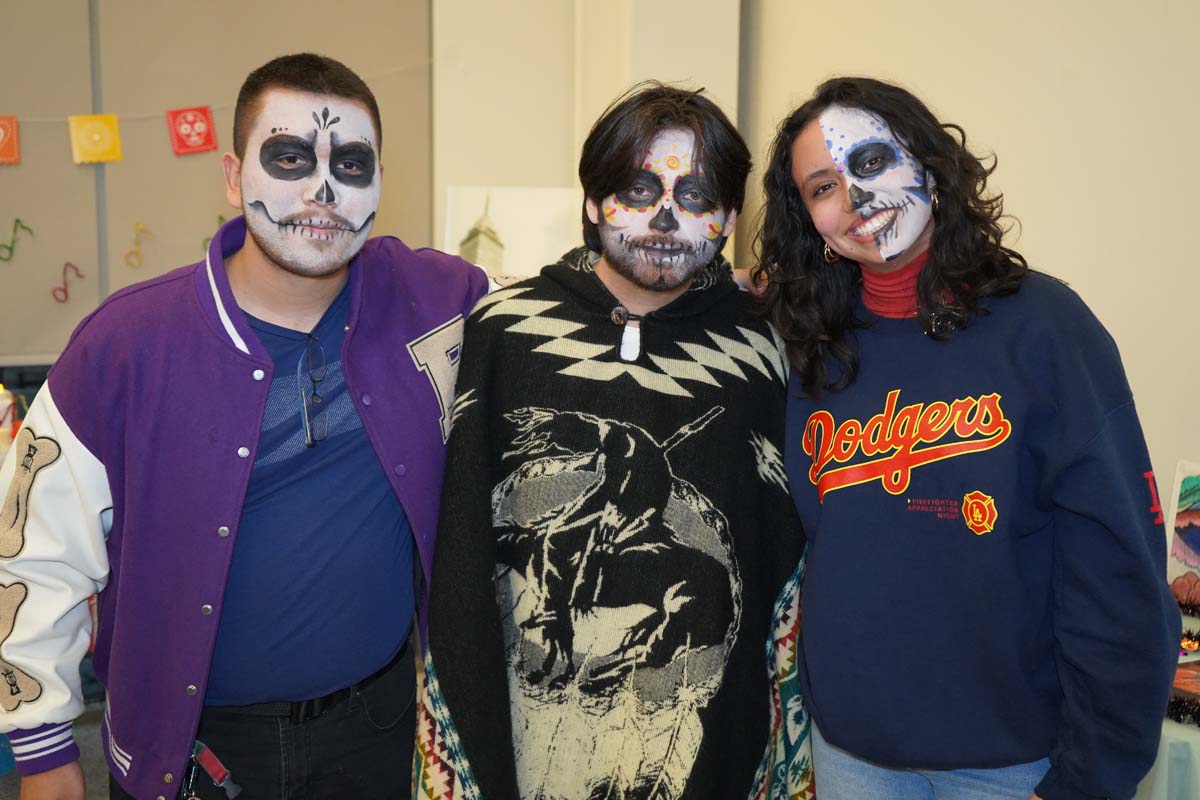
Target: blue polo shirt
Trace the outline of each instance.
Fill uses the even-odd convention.
[[[409,632],[414,609],[412,533],[402,507],[391,488],[345,386],[341,365],[342,342],[349,309],[349,282],[313,329],[314,344],[306,334],[247,316],[248,322],[273,358],[275,370],[262,425],[260,442],[246,497],[222,609],[206,694],[207,705],[233,705],[309,699],[337,690],[377,671],[401,648]],[[304,405],[316,379],[320,403],[308,402],[310,424],[321,440],[311,447],[305,445]]]

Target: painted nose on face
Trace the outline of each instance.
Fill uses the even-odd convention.
[[[851,184],[849,190],[849,195],[853,210],[858,210],[873,200],[875,196],[873,192],[864,191],[855,184]]]
[[[326,179],[318,190],[314,198],[315,202],[326,205],[330,205],[336,202],[336,197],[328,181]]]
[[[678,222],[669,206],[664,206],[652,219],[649,224],[650,229],[663,233],[668,233],[673,232],[679,228]]]

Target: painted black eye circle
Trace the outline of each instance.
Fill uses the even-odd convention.
[[[617,202],[626,206],[641,208],[647,208],[656,203],[663,194],[663,188],[658,177],[652,173],[643,170],[628,187],[615,191],[614,198]]]
[[[291,153],[286,153],[279,156],[274,160],[276,164],[286,169],[299,169],[308,165],[308,160],[304,157],[300,155]]]
[[[851,150],[846,159],[847,170],[855,177],[866,179],[875,177],[899,163],[899,154],[896,147],[891,143],[883,141],[869,141],[855,147]]]

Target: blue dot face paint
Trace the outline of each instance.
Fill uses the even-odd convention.
[[[316,276],[332,273],[349,262],[367,240],[378,207],[380,196],[380,174],[373,121],[365,108],[344,98],[277,89],[264,94],[255,124],[249,135],[241,177],[242,197],[248,228],[256,243],[276,264],[293,273]]]
[[[882,261],[890,261],[898,257],[916,242],[933,218],[925,167],[915,160],[882,119],[864,110],[836,105],[828,108],[819,116],[819,124],[825,143],[836,169],[844,181],[850,205],[860,219],[844,231],[847,237],[859,243],[875,243]]]

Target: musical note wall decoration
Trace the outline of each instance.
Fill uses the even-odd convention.
[[[131,267],[139,267],[142,263],[142,238],[154,238],[153,232],[144,226],[140,222],[135,224],[133,242],[130,248],[124,252],[124,260],[127,265]]]
[[[51,289],[51,295],[56,302],[65,303],[69,300],[68,270],[73,271],[75,275],[78,279],[82,279],[84,275],[74,263],[68,261],[64,263],[62,270],[62,282],[61,286],[56,286]]]
[[[11,261],[13,257],[15,247],[17,242],[19,231],[23,230],[30,236],[34,235],[33,229],[27,225],[19,218],[15,218],[9,243],[0,243],[0,261]]]

